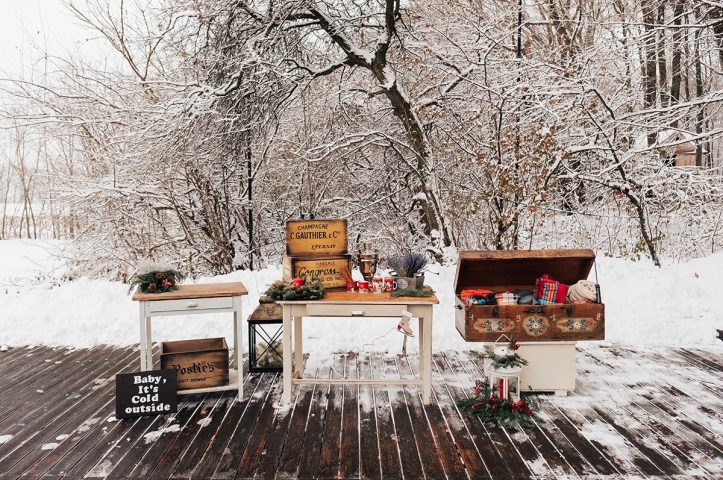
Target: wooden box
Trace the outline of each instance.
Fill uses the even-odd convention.
[[[293,278],[311,274],[320,278],[325,288],[345,288],[346,284],[347,278],[351,278],[351,255],[347,254],[346,255],[332,256],[321,258],[288,256],[284,256],[282,263],[283,267],[283,277],[284,281],[291,281]]]
[[[568,285],[587,278],[595,259],[594,251],[587,249],[562,249],[554,250],[468,251],[464,251],[459,254],[455,287],[455,321],[457,329],[466,341],[493,342],[503,333],[513,337],[522,342],[537,342],[595,340],[604,340],[604,304],[503,305],[465,305],[460,298],[461,290],[471,288],[484,288],[498,292],[513,291],[517,289],[534,290],[536,279],[546,273],[556,280]]]
[[[184,390],[222,386],[229,384],[229,358],[228,347],[224,338],[210,338],[208,339],[200,339],[164,342],[161,343],[161,369],[174,369],[177,373],[177,390]]]
[[[288,220],[285,225],[286,245],[286,254],[290,256],[308,257],[344,255],[348,253],[347,246],[347,221],[343,219],[316,219],[312,220]]]

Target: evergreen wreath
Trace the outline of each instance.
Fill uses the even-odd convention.
[[[143,293],[161,293],[176,290],[178,283],[184,279],[185,275],[181,272],[171,268],[167,268],[163,270],[153,270],[141,273],[137,273],[130,282],[129,292],[138,286],[138,290]]]
[[[484,423],[518,424],[523,427],[533,426],[534,421],[541,421],[536,412],[539,411],[539,404],[534,396],[526,395],[517,401],[500,398],[495,389],[490,384],[486,377],[483,381],[477,381],[473,390],[474,396],[466,400],[460,401],[458,405],[471,413],[477,415]]]
[[[519,349],[519,345],[514,337],[511,336],[508,348],[511,353],[506,355],[498,355],[493,351],[487,354],[487,356],[492,362],[492,367],[496,369],[521,367],[528,364],[528,362],[515,352]]]
[[[297,277],[290,282],[286,282],[282,280],[273,283],[269,289],[264,294],[275,301],[280,300],[314,300],[323,298],[325,294],[325,290],[321,281],[319,278],[307,275],[303,277]]]

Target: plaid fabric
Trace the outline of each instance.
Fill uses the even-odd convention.
[[[463,289],[460,294],[460,297],[463,303],[467,303],[467,299],[474,297],[485,297],[494,293],[493,291],[486,289]]]
[[[552,279],[548,274],[545,274],[536,280],[536,296],[540,304],[554,304],[565,303],[567,294],[568,286]]]

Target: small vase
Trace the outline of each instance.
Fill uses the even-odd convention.
[[[396,289],[401,290],[407,290],[416,288],[416,279],[413,277],[396,277]]]

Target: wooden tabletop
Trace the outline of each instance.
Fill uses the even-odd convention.
[[[138,291],[133,295],[132,300],[137,301],[171,300],[178,299],[209,298],[219,297],[240,296],[247,295],[248,291],[241,282],[226,282],[224,283],[213,283],[199,284],[179,285],[177,290],[163,293],[142,293]]]
[[[332,304],[429,304],[438,304],[439,301],[435,295],[428,297],[393,297],[388,293],[367,293],[336,291],[327,291],[324,298],[316,300],[302,300],[286,301],[280,300],[276,303],[283,304],[329,303]]]

